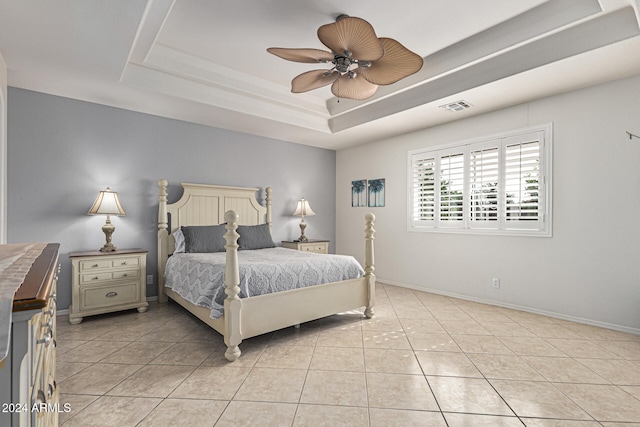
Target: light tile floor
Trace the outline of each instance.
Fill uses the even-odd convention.
[[[152,304],[147,314],[135,310],[88,318],[77,326],[58,319],[57,373],[62,403],[69,403],[71,412],[59,414],[63,426],[190,426],[395,426],[522,426],[545,427],[640,426],[640,337],[542,316],[386,285],[378,285],[375,319],[365,319],[357,311],[333,316],[243,341],[241,358],[232,364],[225,360],[222,337],[175,304]]]

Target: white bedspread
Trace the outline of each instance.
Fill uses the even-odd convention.
[[[240,282],[240,297],[243,298],[286,290],[362,277],[365,273],[359,263],[352,256],[338,255],[324,255],[281,248],[238,251]],[[181,253],[172,255],[168,260],[165,273],[165,285],[196,305],[211,308],[211,318],[222,317],[224,300],[226,296],[224,292],[225,261],[226,253]]]

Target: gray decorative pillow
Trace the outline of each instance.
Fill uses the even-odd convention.
[[[238,226],[237,231],[240,236],[238,240],[239,250],[250,250],[268,248],[272,248],[276,246],[272,239],[269,225],[265,223],[260,225],[250,226]]]
[[[205,226],[185,226],[181,227],[185,241],[185,253],[200,253],[223,252],[225,251],[225,244],[224,235],[226,231],[224,223],[219,225]]]

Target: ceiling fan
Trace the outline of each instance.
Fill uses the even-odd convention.
[[[324,69],[308,71],[299,75],[292,80],[291,92],[300,93],[332,84],[331,91],[336,97],[360,100],[367,99],[375,94],[379,85],[387,85],[392,84],[420,70],[423,64],[422,57],[409,50],[392,38],[378,38],[371,24],[361,18],[339,15],[334,23],[323,25],[317,31],[318,37],[323,44],[329,48],[331,52],[310,48],[267,48],[268,52],[286,60],[305,63],[330,63],[334,66],[328,70]]]

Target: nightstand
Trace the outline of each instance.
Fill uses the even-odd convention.
[[[135,308],[141,313],[146,311],[148,307],[146,299],[146,256],[148,251],[141,249],[125,249],[110,252],[90,251],[71,252],[69,256],[72,262],[72,304],[69,310],[69,322],[76,325],[81,322],[83,317],[93,315]]]
[[[329,240],[308,240],[307,242],[293,241],[282,241],[282,247],[292,249],[323,254],[328,254]]]

